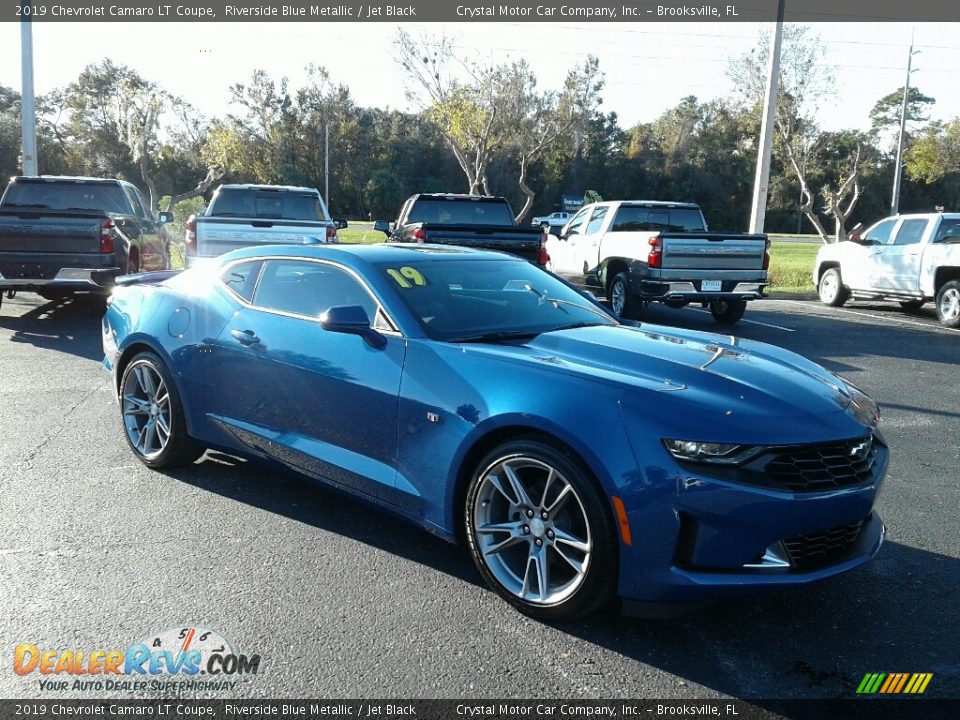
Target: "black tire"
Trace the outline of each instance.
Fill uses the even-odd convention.
[[[204,448],[187,435],[185,418],[179,391],[170,373],[162,359],[152,352],[143,352],[136,355],[125,368],[120,383],[121,426],[129,446],[144,464],[155,469],[167,468],[192,463],[204,452]],[[164,443],[161,420],[165,422],[169,431]],[[133,435],[139,435],[143,442],[135,442]],[[152,433],[148,425],[152,420],[154,426]],[[151,384],[156,388],[152,395],[150,391]],[[167,393],[165,401],[163,390]]]
[[[710,310],[713,317],[716,322],[722,324],[730,324],[735,323],[741,319],[746,309],[746,301],[740,300],[715,300],[710,302]]]
[[[925,304],[925,300],[911,300],[907,301],[899,301],[899,304],[904,311],[913,313],[917,311]]]
[[[609,601],[613,594],[617,577],[618,547],[608,501],[596,482],[575,456],[534,438],[520,438],[501,445],[486,455],[479,463],[471,478],[464,509],[465,533],[471,555],[482,577],[499,596],[525,615],[544,621],[569,619],[595,610]],[[528,506],[514,488],[505,472],[508,466],[524,489]],[[517,526],[514,531],[481,529],[505,523]],[[552,502],[567,484],[571,490],[556,507]],[[516,503],[506,497],[497,484],[511,492]],[[544,487],[549,468],[554,470],[550,484]],[[572,540],[587,546],[589,550],[575,549]],[[539,594],[536,600],[524,598],[524,594]],[[541,584],[541,566],[548,579]],[[503,550],[491,551],[491,546],[501,546]],[[523,566],[523,579],[516,573]],[[504,546],[501,540],[512,540]]]
[[[936,297],[936,309],[938,318],[943,326],[950,328],[960,328],[960,281],[954,280],[946,283],[938,290]]]
[[[624,319],[639,319],[641,303],[634,301],[632,297],[629,278],[627,272],[622,272],[615,275],[610,282],[607,291],[607,296],[614,314]]]
[[[841,275],[838,268],[829,268],[821,275],[817,288],[819,297],[822,303],[832,307],[839,307],[845,304],[850,296],[849,289],[843,285]]]

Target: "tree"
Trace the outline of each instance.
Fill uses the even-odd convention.
[[[416,39],[401,29],[395,42],[399,61],[408,77],[408,98],[424,107],[424,113],[445,139],[465,176],[469,194],[491,193],[490,170],[498,156],[505,155],[508,162],[517,166],[517,183],[523,198],[523,205],[515,218],[521,222],[531,209],[536,195],[529,182],[530,169],[554,146],[578,126],[582,128],[599,106],[603,79],[597,59],[591,56],[568,72],[563,88],[558,92],[538,90],[536,77],[525,60],[493,66],[456,57],[449,38],[433,39],[425,36]]]
[[[822,41],[804,25],[787,25],[784,30],[779,79],[780,85],[775,119],[777,139],[774,152],[786,156],[800,185],[802,201],[799,208],[815,228],[824,243],[841,239],[845,233],[845,225],[859,201],[862,189],[860,179],[863,138],[857,137],[854,148],[830,147],[829,142],[854,136],[849,134],[819,133],[814,117],[817,104],[832,90],[833,72],[824,62]],[[759,114],[765,92],[770,49],[769,37],[762,35],[758,47],[732,62],[728,70],[741,100]],[[828,173],[822,164],[831,154],[845,157],[842,171]],[[827,233],[818,214],[821,210],[814,204],[818,197],[823,201],[822,210],[836,222],[833,236]],[[812,186],[811,176],[822,175],[825,181],[817,191]]]
[[[955,118],[947,123],[936,122],[927,127],[921,136],[917,138],[906,154],[906,166],[909,177],[930,183],[940,180],[949,174],[960,173],[960,118]]]
[[[872,129],[878,133],[887,130],[899,128],[900,118],[903,99],[903,88],[901,87],[877,101],[870,112]],[[906,118],[907,122],[926,122],[929,118],[927,113],[928,107],[936,103],[935,99],[924,94],[917,87],[910,87],[908,91]]]

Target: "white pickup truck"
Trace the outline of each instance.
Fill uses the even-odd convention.
[[[699,207],[691,203],[635,200],[594,203],[583,207],[560,232],[559,237],[550,235],[544,245],[549,257],[546,268],[576,284],[597,288],[606,294],[615,313],[624,317],[637,317],[645,302],[659,301],[672,307],[682,307],[692,302],[708,306],[717,323],[735,323],[744,313],[747,301],[761,298],[768,283],[769,243],[766,236],[709,231]]]
[[[896,299],[906,310],[915,310],[931,299],[935,301],[937,314],[942,324],[952,328],[960,328],[960,214],[928,213],[899,215],[881,220],[863,232],[851,234],[850,239],[822,247],[818,252],[813,273],[813,280],[822,303],[833,306],[842,306],[849,298]]]
[[[229,184],[218,187],[204,215],[190,217],[186,224],[186,260],[189,267],[200,258],[214,257],[238,248],[263,244],[301,244],[337,242],[337,223],[332,221],[318,191],[314,188],[285,186],[241,184]]]

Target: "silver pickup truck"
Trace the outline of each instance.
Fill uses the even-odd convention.
[[[734,323],[743,316],[747,301],[761,298],[768,283],[769,242],[766,236],[737,233],[709,232],[699,206],[690,203],[635,200],[594,203],[583,207],[563,229],[558,237],[551,235],[546,242],[549,269],[575,283],[598,289],[606,294],[614,311],[624,317],[638,317],[645,302],[658,301],[673,307],[682,307],[694,301],[708,307],[718,323]]]
[[[190,217],[186,225],[186,260],[189,267],[200,258],[214,257],[239,248],[263,244],[301,244],[337,242],[337,225],[330,217],[318,191],[314,188],[285,186],[241,184],[229,184],[218,187],[204,215]]]

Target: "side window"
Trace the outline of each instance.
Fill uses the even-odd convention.
[[[221,282],[232,292],[247,302],[251,302],[259,275],[259,271],[263,261],[257,260],[234,264],[227,267],[221,275]]]
[[[136,191],[132,187],[125,185],[122,186],[131,207],[132,214],[141,217],[145,217],[145,213],[143,205],[137,195]]]
[[[329,264],[290,259],[286,260],[271,260],[266,262],[252,303],[261,308],[312,318],[317,318],[328,309],[335,306],[358,305],[365,309],[369,318],[374,321],[378,306],[376,301],[358,281],[345,270]]]
[[[587,219],[591,210],[588,207],[578,212],[568,226],[568,235],[579,234],[583,232],[583,226]]]
[[[960,220],[954,219],[942,219],[940,226],[935,237],[934,242],[956,242],[960,241]]]
[[[879,223],[868,230],[861,238],[865,241],[869,241],[865,244],[882,245],[889,244],[891,232],[897,221],[897,218],[890,218]]]
[[[617,211],[611,227],[611,231],[618,232],[625,232],[638,231],[647,229],[648,209],[642,206],[621,205]]]
[[[898,230],[894,239],[893,244],[899,246],[916,244],[921,241],[929,220],[923,219],[908,219],[903,221]]]
[[[133,188],[132,192],[137,201],[138,214],[142,213],[142,217],[152,220],[155,219],[152,209],[149,206],[147,202],[137,188]]]
[[[586,229],[586,234],[591,234],[598,233],[602,226],[609,207],[607,206],[601,206],[594,211]]]

